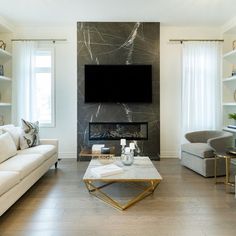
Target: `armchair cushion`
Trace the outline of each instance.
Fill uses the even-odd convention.
[[[181,149],[183,153],[183,151],[197,156],[198,156],[202,158],[207,158],[214,157],[213,149],[207,144],[205,143],[185,143],[187,144],[182,144]]]

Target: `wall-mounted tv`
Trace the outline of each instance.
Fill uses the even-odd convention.
[[[85,65],[85,102],[88,103],[152,103],[152,65]]]

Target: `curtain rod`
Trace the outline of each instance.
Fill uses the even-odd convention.
[[[183,42],[194,41],[213,41],[224,42],[224,40],[222,39],[170,39],[169,42],[180,42],[182,45]]]
[[[13,39],[10,41],[50,41],[54,42],[59,41],[67,41],[67,39]]]

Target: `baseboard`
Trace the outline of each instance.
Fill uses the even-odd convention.
[[[176,158],[180,159],[180,156],[178,152],[171,151],[167,151],[165,152],[161,152],[160,156],[161,160],[163,158]]]
[[[58,157],[59,159],[72,158],[76,159],[77,157],[77,153],[69,152],[68,153],[64,152],[59,152]]]

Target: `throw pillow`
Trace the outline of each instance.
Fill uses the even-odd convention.
[[[20,148],[21,150],[24,149],[35,146],[39,145],[39,122],[37,121],[33,123],[32,122],[26,121],[23,118],[22,120],[22,132],[20,136]]]
[[[0,163],[15,155],[16,155],[17,152],[15,144],[12,138],[9,133],[5,133],[1,135],[0,136]]]
[[[14,125],[12,124],[8,124],[10,125],[6,125],[0,126],[0,134],[3,134],[4,133],[3,129],[7,127],[14,127]]]
[[[14,125],[10,126],[12,125],[7,126],[7,125],[3,127],[2,130],[2,131],[7,132],[10,134],[13,139],[14,142],[18,151],[19,147],[20,149],[20,140],[21,128],[19,127],[15,127]]]

